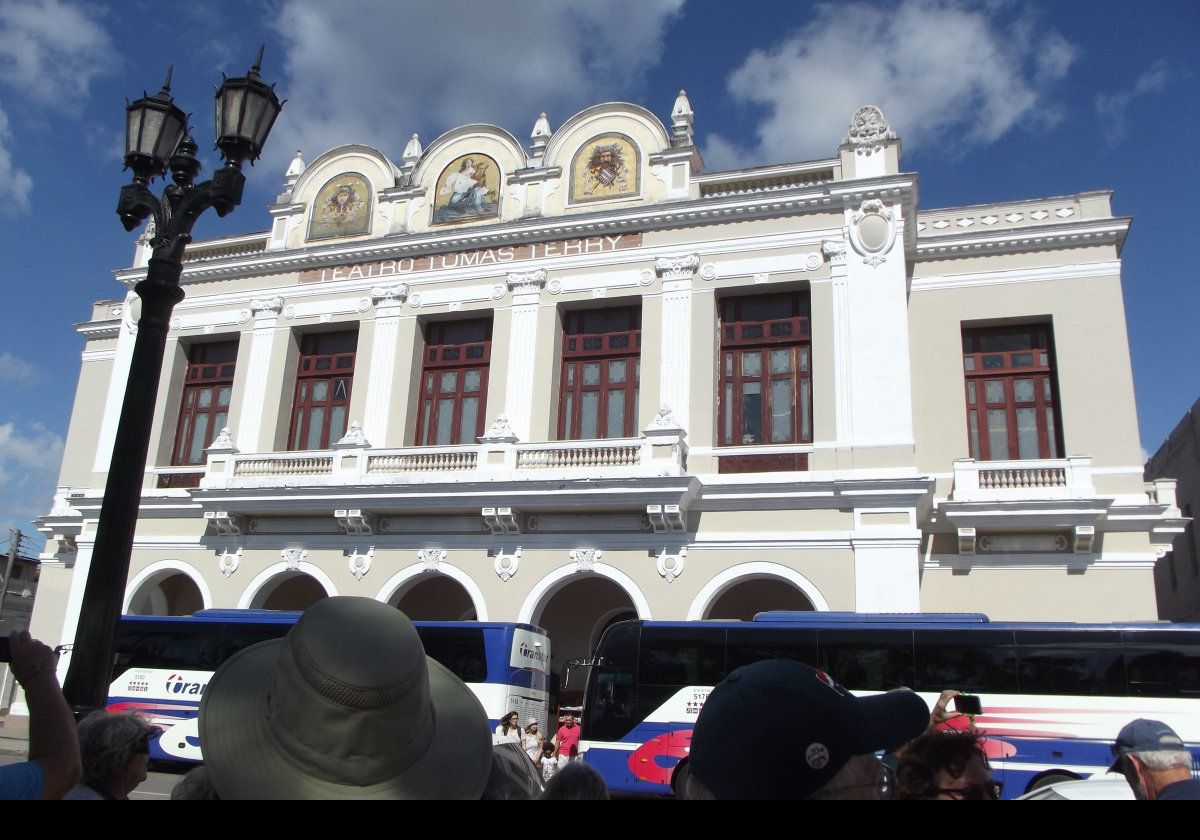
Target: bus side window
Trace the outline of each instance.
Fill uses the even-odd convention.
[[[847,688],[854,690],[884,691],[913,685],[913,651],[911,630],[880,630],[820,629],[818,637],[819,667]]]
[[[1200,653],[1197,649],[1195,634],[1175,631],[1152,631],[1124,631],[1125,660],[1130,696],[1200,698]]]
[[[934,631],[916,630],[915,634],[916,680],[915,688],[919,691],[939,692],[951,688],[974,693],[1014,693],[1018,691],[1016,652],[1011,631],[979,631],[968,633],[942,630]]]
[[[815,667],[817,663],[817,630],[788,628],[765,628],[753,627],[748,629],[736,628],[730,629],[727,636],[726,671],[731,672],[740,667],[759,661],[771,659],[786,659],[798,661]]]
[[[725,675],[725,629],[711,629],[643,627],[642,644],[639,666],[639,679],[642,684],[679,687],[688,686],[712,686],[722,681]]]
[[[1019,690],[1023,694],[1125,696],[1127,692],[1124,661],[1119,631],[1026,631],[1018,630],[1016,634],[1019,660]]]

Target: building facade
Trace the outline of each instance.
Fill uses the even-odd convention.
[[[267,232],[190,245],[165,361],[126,598],[130,613],[187,613],[203,607],[301,608],[326,594],[363,595],[397,605],[414,617],[538,622],[552,632],[556,664],[588,653],[604,627],[618,618],[695,619],[750,616],[758,610],[982,611],[1003,619],[1123,620],[1156,617],[1153,563],[1181,526],[1170,480],[1143,483],[1121,288],[1120,252],[1131,220],[1112,216],[1108,192],[929,210],[918,207],[918,176],[900,168],[901,143],[877,108],[860,108],[833,158],[707,174],[693,139],[693,110],[681,91],[667,125],[638,105],[615,103],[588,108],[554,129],[540,116],[526,145],[495,125],[464,125],[423,146],[414,134],[398,165],[373,148],[346,145],[290,167]],[[41,638],[73,639],[139,308],[131,293],[96,305],[85,323],[81,375],[54,509],[39,522],[48,539],[34,629]],[[148,230],[130,267],[116,273],[128,290],[146,273]]]
[[[1195,516],[1200,507],[1200,399],[1183,417],[1145,466],[1145,476],[1148,482],[1168,476],[1177,480],[1177,503],[1186,522],[1182,531],[1176,536],[1172,550],[1158,561],[1155,572],[1159,617],[1171,621],[1200,621],[1200,545],[1197,541]]]

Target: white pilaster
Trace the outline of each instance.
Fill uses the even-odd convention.
[[[662,279],[662,335],[659,404],[669,406],[685,432],[690,424],[690,381],[692,291],[695,272],[700,264],[698,255],[691,255],[659,258],[656,262],[656,271]]]
[[[850,304],[846,263],[846,243],[841,240],[828,240],[823,243],[822,251],[830,260],[833,319],[831,327],[834,346],[834,380],[836,441],[853,441],[852,410],[852,396]]]
[[[522,440],[530,440],[533,396],[533,373],[537,348],[537,317],[541,290],[546,285],[547,275],[544,269],[509,274],[507,282],[512,295],[510,343],[506,382],[505,411],[512,433]]]
[[[252,300],[250,309],[255,320],[251,340],[251,348],[240,415],[234,425],[237,436],[237,448],[243,452],[259,452],[259,442],[267,393],[267,384],[276,332],[278,316],[283,307],[283,299],[279,297]]]
[[[849,382],[848,401],[839,400],[839,408],[849,413],[848,424],[839,426],[839,445],[913,445],[907,286],[900,202],[867,201],[847,203],[845,211],[845,276],[844,284],[845,320],[836,354],[849,360],[844,382],[839,380],[839,388]],[[835,311],[838,292],[835,279]],[[843,429],[848,438],[840,438]]]
[[[363,431],[365,438],[378,444],[386,439],[394,382],[400,319],[403,303],[407,295],[407,287],[403,284],[372,289],[372,297],[376,305],[371,362],[367,396],[364,410]]]
[[[920,612],[919,539],[909,539],[860,541],[853,540],[855,575],[855,612]]]
[[[138,299],[136,294],[131,291],[126,296],[121,311],[121,321],[113,363],[112,375],[102,416],[93,468],[94,472],[106,473],[110,469],[116,431],[124,398],[136,337],[136,323],[134,319],[134,304]]]
[[[91,564],[93,545],[89,543],[79,545],[72,570],[70,587],[66,603],[60,643],[69,645],[74,643],[79,618],[82,607],[83,596]],[[70,655],[61,656],[56,669],[61,684],[64,680],[70,664]]]

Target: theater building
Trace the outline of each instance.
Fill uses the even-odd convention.
[[[645,108],[620,102],[589,107],[553,129],[543,114],[526,144],[496,125],[463,125],[423,146],[415,134],[397,163],[376,149],[350,144],[292,164],[265,231],[190,245],[166,354],[125,602],[131,614],[185,614],[204,607],[300,608],[331,594],[375,597],[422,619],[516,620],[544,625],[554,638],[555,664],[587,654],[609,622],[626,617],[669,619],[750,618],[757,610],[982,611],[1001,619],[1125,620],[1155,618],[1154,563],[1182,527],[1171,480],[1143,481],[1121,286],[1121,251],[1131,219],[1113,216],[1107,191],[939,209],[920,208],[917,175],[901,168],[901,142],[877,108],[861,108],[828,159],[707,173],[693,139],[693,110],[681,92],[666,124]],[[131,292],[96,304],[82,324],[82,366],[56,501],[39,526],[48,537],[33,630],[45,640],[73,639],[132,349],[138,304]],[[129,290],[146,272],[148,230],[117,280]]]

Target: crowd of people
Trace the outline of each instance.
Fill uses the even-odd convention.
[[[209,682],[200,708],[199,725],[206,763],[181,778],[172,799],[528,799],[499,767],[485,712],[466,684],[426,655],[414,627],[400,611],[368,598],[334,597],[314,604],[285,637],[248,647],[225,662]],[[789,660],[767,660],[736,669],[711,691],[695,723],[688,762],[675,791],[680,799],[876,799],[993,800],[1001,797],[980,736],[969,716],[947,710],[955,691],[944,692],[931,711],[919,695],[904,689],[858,698],[820,670]],[[151,741],[162,731],[136,715],[94,712],[77,725],[58,684],[53,651],[23,631],[10,636],[11,672],[24,689],[30,714],[28,762],[0,767],[0,799],[125,799],[146,777]],[[1180,737],[1163,722],[1140,719],[1125,725],[1112,746],[1113,770],[1124,775],[1138,799],[1200,799],[1200,780],[1193,779],[1190,755]],[[494,733],[501,745],[510,738],[542,775],[545,799],[609,799],[603,777],[579,757],[580,728],[571,714],[563,714],[553,738],[542,736],[536,718],[522,724],[515,711],[501,720]]]

